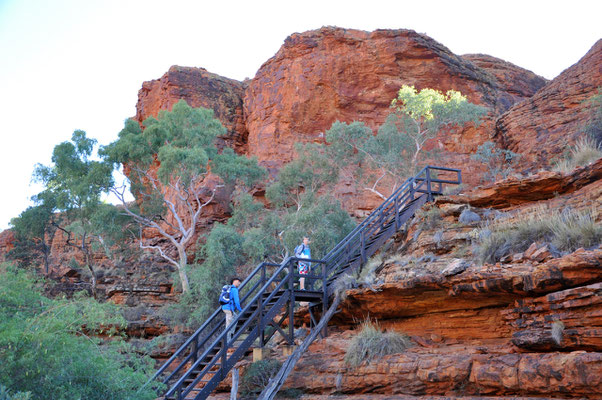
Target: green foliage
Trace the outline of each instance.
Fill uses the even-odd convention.
[[[347,349],[344,360],[347,365],[355,367],[366,361],[378,360],[384,356],[387,355],[400,353],[412,345],[410,339],[405,335],[392,331],[383,331],[379,325],[367,320],[362,323],[360,332],[352,339]]]
[[[53,399],[61,400],[82,399],[154,399],[157,395],[148,389],[136,393],[152,372],[152,360],[135,355],[128,346],[119,336],[115,336],[115,328],[123,328],[125,322],[117,307],[109,303],[101,304],[81,293],[70,299],[50,299],[43,296],[38,283],[28,274],[9,265],[1,265],[0,270],[0,360],[0,379],[10,390],[30,392],[33,399],[47,399],[50,392]],[[97,338],[96,334],[112,336],[111,340],[104,342]]]
[[[478,255],[481,262],[494,263],[506,255],[525,251],[533,242],[547,242],[560,251],[569,252],[581,247],[587,248],[598,245],[602,242],[602,226],[596,222],[595,213],[586,211],[575,211],[566,209],[562,211],[556,210],[539,211],[532,215],[513,220],[501,220],[485,227],[479,236],[479,244]]]
[[[252,363],[247,369],[241,379],[241,385],[240,385],[242,396],[255,398],[267,385],[270,379],[276,375],[283,364],[276,359],[267,359]]]
[[[386,198],[384,187],[389,188],[386,192],[390,193],[396,189],[400,183],[417,171],[422,160],[435,155],[435,150],[425,151],[427,141],[435,138],[441,130],[463,125],[469,122],[478,123],[486,112],[485,108],[470,103],[457,91],[448,91],[445,95],[433,89],[425,89],[418,92],[411,86],[403,86],[392,103],[393,112],[375,135],[363,123],[357,122],[350,124],[335,122],[326,133],[326,139],[329,145],[321,153],[331,164],[331,168],[350,175],[357,182],[364,185],[364,189]]]
[[[78,130],[73,133],[71,141],[58,144],[53,151],[52,160],[53,166],[45,166],[38,164],[34,173],[34,177],[52,191],[55,197],[57,209],[63,211],[74,210],[85,215],[100,202],[100,195],[108,190],[113,185],[112,172],[112,166],[104,162],[91,160],[92,155],[96,140],[87,138],[85,132]]]
[[[478,147],[477,152],[471,156],[471,159],[484,164],[487,166],[487,170],[483,177],[483,180],[493,182],[498,179],[505,179],[513,172],[516,165],[520,158],[520,155],[509,150],[498,148],[492,141],[487,141]]]
[[[142,247],[159,252],[161,256],[177,268],[184,293],[190,290],[186,250],[196,233],[197,223],[202,209],[213,199],[218,188],[225,186],[229,195],[236,187],[243,192],[265,176],[266,171],[257,164],[257,160],[236,155],[233,150],[227,148],[219,155],[214,140],[220,135],[226,134],[226,130],[215,117],[212,110],[190,107],[181,99],[170,112],[162,110],[157,117],[144,120],[144,130],[134,121],[128,120],[117,141],[103,148],[102,152],[107,160],[117,165],[126,165],[130,171],[128,175],[131,189],[139,201],[134,205],[127,203],[123,189],[114,188],[113,192],[122,202],[125,212],[143,227],[153,229],[166,239],[177,251],[177,256],[173,257],[166,251],[158,246],[141,243]],[[221,183],[207,178],[210,171],[221,179]]]
[[[56,208],[56,200],[52,191],[45,191],[32,198],[36,204],[29,207],[17,217],[11,219],[10,223],[16,239],[15,247],[7,255],[10,260],[15,260],[22,266],[30,266],[34,261],[37,255],[43,256],[46,272],[48,272],[49,265],[50,243],[56,230],[54,212]]]
[[[15,393],[11,393],[7,388],[2,385],[0,385],[0,400],[30,400],[31,398],[31,393],[27,392],[28,393],[19,392]]]
[[[190,293],[182,296],[179,304],[166,312],[174,318],[179,316],[182,322],[194,326],[209,316],[218,305],[217,301],[220,289],[236,271],[250,270],[260,262],[265,260],[279,263],[289,256],[307,234],[312,238],[312,258],[321,258],[356,225],[335,199],[326,195],[321,196],[317,193],[335,180],[329,168],[311,158],[311,146],[298,146],[300,157],[282,168],[276,181],[267,187],[266,194],[272,207],[267,209],[262,203],[254,201],[251,195],[241,192],[233,201],[232,216],[226,224],[215,224],[197,255],[197,261],[203,264],[190,270]]]
[[[565,173],[571,173],[576,167],[587,165],[599,159],[602,155],[602,147],[593,139],[587,136],[579,139],[575,145],[570,148],[568,156],[563,160],[559,161],[555,166],[553,170]]]
[[[92,293],[96,294],[96,278],[92,258],[92,243],[96,241],[103,245],[103,235],[110,236],[116,232],[121,232],[122,227],[112,227],[111,220],[105,220],[101,217],[107,214],[106,209],[112,207],[101,203],[101,195],[107,192],[113,184],[112,164],[102,161],[92,160],[96,140],[87,138],[85,132],[77,130],[73,133],[71,141],[63,142],[55,146],[52,157],[52,166],[37,165],[33,176],[45,185],[46,190],[34,198],[37,204],[34,210],[43,210],[36,214],[36,222],[57,228],[67,235],[66,245],[78,249],[83,253],[86,265],[92,276]],[[41,235],[41,229],[47,230],[47,228],[41,228],[36,232],[29,230],[27,238],[36,241],[36,235]],[[59,226],[52,214],[58,211],[62,212],[64,219]],[[13,222],[18,225],[22,224],[24,215]]]

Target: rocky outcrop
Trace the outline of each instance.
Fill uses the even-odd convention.
[[[599,398],[602,394],[602,353],[586,353],[582,352],[560,353],[518,354],[502,347],[487,350],[461,345],[450,345],[441,351],[420,347],[410,348],[405,353],[383,357],[379,362],[362,364],[352,369],[344,363],[343,358],[350,334],[332,336],[310,347],[311,355],[304,357],[286,383],[285,388],[295,388],[309,393],[332,394],[371,394],[402,395],[423,396],[428,399],[434,396],[447,396],[451,398],[486,395],[491,396],[538,396],[560,398]]]
[[[216,116],[227,129],[227,133],[222,139],[226,144],[240,152],[244,152],[247,138],[247,133],[243,118],[242,100],[246,85],[241,82],[211,73],[203,68],[173,66],[160,79],[144,82],[138,94],[138,102],[136,108],[136,120],[140,122],[151,116],[156,116],[160,110],[171,110],[174,104],[183,99],[191,106],[208,108],[214,110]]]
[[[4,260],[7,254],[10,250],[14,248],[14,243],[15,239],[14,232],[8,229],[0,232],[0,259]]]
[[[602,158],[594,163],[577,169],[568,174],[557,172],[545,171],[520,179],[513,177],[487,186],[460,196],[451,196],[439,199],[440,204],[447,203],[454,203],[469,204],[476,207],[484,207],[505,208],[554,198],[560,195],[572,193],[588,185],[588,190],[576,196],[572,196],[564,205],[569,206],[571,202],[580,201],[585,201],[584,197],[588,198],[590,202],[597,202],[602,194]]]
[[[429,209],[421,211],[410,226],[385,247],[376,262],[375,280],[347,291],[339,313],[335,314],[330,327],[331,336],[313,344],[284,386],[306,392],[304,399],[318,399],[322,396],[372,396],[376,398],[464,398],[469,396],[572,398],[601,398],[602,344],[602,244],[561,255],[555,254],[543,243],[534,243],[524,252],[514,254],[493,265],[478,263],[474,254],[476,233],[486,219],[520,219],[537,209],[550,210],[568,207],[578,210],[591,210],[598,216],[602,213],[600,165],[596,164],[563,175],[539,174],[519,181],[511,180],[498,183],[503,188],[494,196],[488,187],[475,189],[463,195],[441,198]],[[383,329],[405,333],[412,340],[413,346],[400,353],[352,367],[345,363],[343,357],[359,323],[368,318],[378,321]],[[507,200],[521,195],[511,187],[524,185],[531,194],[542,191],[552,180],[559,191],[555,196],[535,195],[517,201]],[[308,318],[301,309],[296,314],[308,324]],[[470,210],[471,218],[460,217]]]
[[[548,80],[530,71],[526,70],[511,63],[489,55],[481,54],[469,54],[461,56],[493,76],[498,87],[501,88],[502,92],[510,95],[513,99],[504,104],[508,108],[514,104],[532,96],[540,89],[547,84]],[[506,96],[505,100],[509,99]]]
[[[293,143],[298,142],[322,141],[324,133],[336,119],[345,122],[361,121],[376,129],[390,112],[390,102],[403,84],[413,85],[419,89],[429,87],[444,91],[455,89],[467,95],[470,101],[490,107],[494,115],[503,111],[522,96],[515,88],[510,94],[501,83],[501,76],[497,77],[449,51],[446,47],[426,36],[409,30],[378,30],[373,32],[328,27],[317,30],[294,34],[288,37],[276,55],[262,65],[247,89],[244,102],[246,122],[249,133],[249,153],[266,162],[280,164],[293,158]],[[514,68],[512,80],[521,75],[519,68]],[[524,91],[525,97],[531,94],[539,83],[533,89]],[[524,71],[527,82],[533,73]],[[485,141],[483,136],[477,145]]]
[[[581,135],[589,117],[587,100],[598,93],[598,88],[602,86],[602,40],[599,40],[581,60],[563,72],[532,97],[515,105],[499,118],[496,125],[496,137],[506,148],[523,155],[522,163],[525,168],[536,169],[549,165],[563,153],[567,146],[572,145]]]

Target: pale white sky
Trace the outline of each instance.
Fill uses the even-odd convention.
[[[277,1],[122,0],[0,0],[0,124],[3,140],[0,150],[0,166],[2,195],[0,205],[0,230],[8,227],[8,221],[29,206],[29,197],[39,191],[39,187],[29,185],[35,163],[49,164],[53,146],[69,139],[74,129],[83,129],[103,145],[115,140],[124,120],[134,115],[138,92],[143,81],[159,78],[172,65],[204,67],[210,71],[234,79],[252,78],[261,64],[274,55],[288,35],[329,25],[367,30],[382,28],[408,28],[429,35],[458,54],[485,53],[504,59],[550,79],[580,59],[602,35],[602,2],[594,0],[554,1],[519,0],[489,1],[354,1],[301,0],[293,2]]]

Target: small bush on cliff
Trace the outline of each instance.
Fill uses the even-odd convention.
[[[276,376],[282,365],[280,361],[273,359],[267,359],[252,363],[245,372],[241,380],[241,393],[244,398],[256,398],[259,393],[266,387],[272,377]]]
[[[138,391],[152,373],[153,362],[134,353],[116,333],[115,327],[122,328],[126,323],[116,306],[109,303],[101,304],[81,293],[70,299],[49,299],[41,294],[41,286],[32,276],[10,265],[0,265],[0,361],[0,382],[12,391],[30,392],[33,400],[49,399],[58,400],[85,399],[90,400],[119,399],[154,399],[157,395],[149,388]],[[95,335],[111,336],[111,340],[104,342]]]
[[[520,155],[509,150],[499,148],[492,142],[488,141],[479,146],[476,153],[471,156],[471,159],[484,164],[487,166],[487,170],[483,177],[483,181],[493,182],[497,179],[505,179],[513,172],[517,162],[520,158]]]
[[[405,335],[392,331],[383,331],[379,325],[367,320],[362,323],[360,332],[352,339],[349,345],[344,359],[345,363],[353,367],[360,365],[363,361],[370,361],[381,358],[386,355],[400,353],[412,345],[410,339]]]
[[[481,230],[488,234],[478,235],[479,246],[478,255],[481,262],[494,263],[506,255],[525,251],[534,242],[546,242],[551,244],[560,251],[569,252],[581,247],[587,248],[598,245],[602,242],[602,225],[596,222],[595,211],[577,211],[566,209],[564,210],[539,210],[531,215],[514,220],[502,219],[491,224]]]
[[[551,325],[551,334],[552,338],[559,347],[562,343],[563,338],[564,334],[565,325],[562,321],[558,320],[554,320]]]

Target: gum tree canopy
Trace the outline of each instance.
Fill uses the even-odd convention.
[[[376,134],[361,122],[355,122],[348,124],[336,121],[326,133],[327,145],[324,154],[332,161],[335,168],[341,168],[341,172],[364,185],[363,189],[372,192],[383,199],[387,197],[384,192],[385,188],[391,188],[390,193],[394,192],[398,185],[416,172],[421,161],[428,157],[425,153],[425,144],[429,139],[434,139],[441,130],[454,126],[462,126],[469,122],[478,123],[486,111],[484,107],[470,103],[459,91],[449,90],[445,94],[433,89],[426,88],[418,91],[412,86],[403,85],[391,104],[392,112]]]
[[[125,196],[125,187],[116,188],[112,190],[122,203],[126,213],[136,220],[142,228],[151,228],[167,239],[176,251],[176,255],[158,246],[145,243],[140,233],[140,248],[155,250],[178,270],[184,293],[190,289],[186,270],[187,262],[186,249],[195,235],[197,223],[203,209],[213,200],[218,188],[225,186],[231,188],[249,186],[264,176],[265,172],[258,164],[256,160],[237,155],[227,147],[220,155],[215,145],[215,137],[226,134],[226,130],[215,117],[212,110],[189,107],[183,99],[173,107],[171,112],[161,111],[157,118],[150,117],[143,122],[144,129],[134,120],[126,121],[124,129],[120,132],[118,140],[105,147],[103,151],[108,160],[118,165],[124,165],[131,190],[137,197],[135,204],[127,203]],[[210,172],[219,179],[210,179]]]

